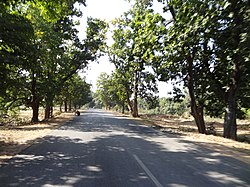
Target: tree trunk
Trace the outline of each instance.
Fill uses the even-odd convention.
[[[128,109],[131,115],[133,114],[133,109],[132,104],[130,100],[130,95],[127,87],[126,96],[126,97],[128,105]]]
[[[236,122],[237,116],[236,117],[237,105],[237,94],[241,84],[243,73],[243,68],[248,66],[249,65],[240,51],[232,55],[234,64],[234,68],[232,74],[231,81],[231,85],[230,83],[229,88],[225,95],[226,107],[226,109],[224,119],[224,131],[223,135],[225,138],[229,138],[235,140],[237,140],[237,126]],[[240,6],[237,6],[238,1],[232,1],[232,7],[234,7],[233,12],[234,17],[233,21],[234,29],[232,33],[231,32],[232,38],[230,39],[234,41],[235,48],[237,52],[238,50],[239,49],[243,49],[241,45],[242,45],[242,41],[241,36],[244,31],[241,30],[244,17],[240,10]]]
[[[69,111],[72,111],[72,103],[70,99],[69,102]]]
[[[35,96],[33,96],[32,101],[32,109],[33,113],[32,117],[31,122],[38,122],[39,120],[38,116],[39,118],[39,101],[37,97]]]
[[[137,96],[134,98],[133,105],[133,112],[132,116],[135,117],[139,117],[138,109],[138,105]]]
[[[44,120],[49,120],[47,119],[52,118],[53,112],[53,106],[52,108],[53,104],[53,101],[55,96],[53,96],[55,95],[51,93],[47,93],[47,95],[45,99],[46,104],[45,109],[45,115]]]
[[[32,73],[32,85],[31,90],[32,96],[31,101],[32,113],[33,111],[31,122],[38,122],[39,120],[39,100],[36,93],[36,79],[34,71]]]
[[[194,90],[194,86],[193,69],[193,59],[192,57],[188,57],[187,59],[188,63],[188,74],[187,81],[190,98],[191,111],[191,115],[194,117],[196,124],[198,128],[198,132],[204,134],[206,133],[206,131],[204,119],[204,114],[203,110],[204,110],[203,104],[198,103],[196,100]]]
[[[47,105],[45,108],[45,115],[44,120],[47,120],[53,117],[53,107],[51,105]]]
[[[192,112],[191,113],[195,120],[196,124],[198,128],[198,132],[204,134],[206,133],[205,123],[204,121],[203,106],[198,106],[194,103],[192,103],[191,106],[192,106],[191,109]]]
[[[123,100],[122,105],[122,114],[126,113],[125,112],[125,102]]]
[[[44,120],[48,120],[50,117],[50,107],[51,109],[50,105],[46,105],[45,109],[45,113]]]
[[[67,100],[65,100],[64,103],[65,112],[69,111],[68,110],[67,105]]]
[[[133,111],[132,116],[135,117],[139,117],[138,110],[138,73],[139,72],[135,71],[134,80],[134,84],[133,97],[134,95],[133,104]]]
[[[53,106],[51,106],[50,109],[50,118],[54,117],[53,116]]]
[[[237,140],[237,132],[236,115],[237,106],[236,103],[236,90],[234,89],[230,89],[227,95],[228,96],[226,100],[226,109],[224,119],[224,130],[223,135],[225,138],[229,138],[235,140]]]

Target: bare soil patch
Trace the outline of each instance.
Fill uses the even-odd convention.
[[[16,123],[0,126],[0,163],[1,165],[4,161],[9,159],[16,154],[22,150],[28,147],[37,140],[45,136],[52,130],[59,127],[61,125],[67,121],[71,120],[74,116],[74,114],[72,113],[63,113],[59,115],[46,122],[32,123]],[[26,114],[22,114],[23,116],[28,117],[28,115],[30,120],[30,118],[29,114],[24,113]]]

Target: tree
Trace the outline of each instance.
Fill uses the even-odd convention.
[[[1,78],[3,78],[3,82],[12,83],[12,87],[7,85],[7,89],[2,91],[0,97],[0,101],[3,108],[7,110],[6,104],[13,107],[15,102],[20,105],[24,103],[32,107],[33,113],[32,122],[38,121],[38,112],[40,104],[44,104],[45,108],[45,118],[49,118],[50,111],[55,95],[59,93],[64,83],[80,69],[85,67],[88,62],[95,60],[99,55],[104,45],[105,35],[105,27],[108,25],[103,21],[95,19],[88,19],[87,37],[84,41],[80,41],[77,36],[77,31],[74,29],[75,23],[73,23],[72,16],[80,16],[82,13],[73,7],[76,2],[85,4],[85,0],[73,0],[67,1],[63,0],[47,2],[37,0],[29,1],[11,1],[1,2],[0,7],[4,14],[1,13],[3,26],[0,35],[1,47],[1,68],[5,69],[1,74]],[[20,34],[15,31],[21,30],[24,32]],[[14,60],[18,61],[18,63],[14,63]],[[16,71],[18,76],[15,77]]]
[[[31,6],[27,11],[32,17],[30,18],[32,21],[35,29],[36,37],[34,42],[37,47],[37,59],[33,60],[34,66],[30,67],[29,71],[31,76],[31,89],[32,101],[30,104],[33,110],[33,114],[32,121],[34,122],[38,121],[38,111],[40,103],[44,98],[45,103],[41,103],[45,105],[45,119],[47,120],[50,116],[54,98],[57,93],[59,93],[63,83],[74,74],[83,64],[85,59],[79,59],[82,55],[76,54],[81,52],[81,44],[77,36],[77,31],[73,28],[75,25],[69,14],[68,17],[64,14],[62,14],[62,17],[57,20],[54,18],[48,20],[47,15],[43,15],[41,12],[43,9],[39,6]]]
[[[34,31],[31,22],[27,19],[16,12],[12,12],[9,7],[4,2],[0,2],[0,60],[0,77],[1,81],[0,85],[1,89],[0,94],[0,110],[5,113],[9,110],[21,104],[21,100],[23,100],[26,96],[25,90],[23,89],[27,75],[26,68],[30,65],[32,57],[33,51],[32,41],[34,37]]]
[[[96,92],[99,100],[102,102],[105,107],[105,108],[109,108],[111,105],[111,101],[109,97],[110,97],[109,93],[108,92],[108,88],[110,83],[109,79],[109,75],[106,73],[101,73],[98,78],[97,81],[97,90]]]
[[[73,106],[75,111],[76,110],[80,108],[84,105],[92,101],[91,91],[90,88],[91,88],[90,84],[86,83],[85,78],[81,78],[79,75],[75,74],[63,84],[63,88],[61,90],[60,94],[56,95],[56,100],[61,107],[64,101],[64,103],[66,113],[68,110],[71,111]]]
[[[220,94],[217,96],[225,103],[224,130],[224,137],[233,139],[237,139],[237,126],[236,121],[239,104],[245,101],[249,100],[249,89],[250,79],[249,73],[250,69],[249,62],[250,53],[249,48],[250,39],[249,34],[249,27],[250,23],[249,14],[250,9],[249,2],[243,0],[239,1],[233,0],[229,0],[225,1],[218,1],[219,8],[216,17],[217,26],[214,34],[215,52],[215,64],[213,74],[215,82],[220,90]]]
[[[206,89],[208,85],[208,79],[204,74],[207,70],[204,64],[209,63],[209,59],[204,58],[200,58],[210,52],[208,47],[205,48],[209,42],[209,38],[206,38],[208,34],[208,30],[206,28],[211,11],[205,2],[198,1],[187,1],[183,2],[174,0],[168,2],[168,10],[171,12],[173,21],[169,26],[166,39],[165,54],[164,62],[157,63],[153,63],[157,72],[160,77],[160,80],[164,81],[173,80],[179,80],[183,81],[189,92],[190,99],[191,115],[194,117],[199,133],[206,133],[204,118],[204,109],[206,98]]]
[[[203,108],[206,107],[207,111],[212,111],[213,115],[217,115],[223,112],[223,108],[226,108],[224,122],[224,137],[236,139],[236,132],[237,128],[236,123],[237,105],[250,96],[244,95],[239,95],[240,91],[249,89],[249,66],[246,64],[249,63],[249,49],[246,44],[249,43],[248,27],[249,29],[249,4],[245,1],[238,1],[230,0],[224,1],[220,0],[214,1],[183,1],[172,0],[161,2],[168,3],[164,10],[171,12],[173,18],[173,22],[168,31],[166,54],[166,63],[162,64],[161,68],[158,68],[158,72],[161,76],[161,78],[166,80],[176,78],[183,80],[188,88],[191,100],[191,111],[200,132],[204,134],[205,130],[203,116]],[[168,74],[164,73],[167,68]],[[214,109],[217,108],[216,113]]]
[[[126,81],[125,85],[126,87],[128,107],[133,117],[139,117],[138,110],[138,104],[137,100],[138,96],[144,97],[148,97],[153,92],[157,92],[156,81],[155,76],[152,75],[148,69],[149,63],[149,56],[154,57],[151,56],[157,56],[156,52],[160,45],[161,36],[162,38],[161,32],[164,32],[165,27],[162,25],[163,19],[159,14],[154,14],[152,10],[138,4],[134,4],[136,5],[127,13],[122,17],[114,22],[115,28],[113,36],[114,44],[110,48],[109,54],[112,63],[114,63],[116,67],[123,76]],[[130,93],[133,97],[133,103],[130,102]]]
[[[123,75],[119,73],[119,71],[117,68],[116,71],[112,73],[110,78],[111,82],[111,86],[109,88],[112,96],[113,94],[112,100],[115,102],[116,106],[121,108],[123,114],[125,111],[125,106],[127,103],[127,94],[130,95],[132,94],[126,93],[130,91],[128,90],[127,90],[125,85],[127,84],[126,80],[125,80]]]

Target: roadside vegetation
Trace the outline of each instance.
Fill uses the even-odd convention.
[[[112,29],[114,43],[107,48],[110,61],[117,67],[111,75],[100,75],[98,84],[97,97],[106,108],[119,107],[123,112],[125,107],[133,117],[139,117],[139,99],[144,101],[144,108],[158,112],[159,99],[157,97],[157,80],[164,81],[174,81],[179,85],[183,84],[184,88],[176,86],[173,91],[174,97],[170,100],[181,100],[188,98],[189,114],[193,117],[199,133],[204,134],[208,133],[204,116],[218,117],[223,118],[223,137],[237,140],[237,119],[245,119],[249,113],[250,104],[250,86],[249,45],[250,39],[248,30],[250,23],[249,14],[250,8],[248,2],[244,0],[238,1],[233,0],[199,1],[159,0],[163,5],[163,14],[155,13],[152,7],[152,0],[137,0],[131,9],[112,22]],[[172,107],[162,110],[176,110]],[[177,111],[183,110],[180,105]],[[185,95],[182,90],[187,90]]]
[[[79,23],[75,19],[83,14],[77,7],[77,3],[85,5],[85,0],[64,0],[54,1],[32,0],[7,0],[0,2],[0,109],[0,126],[16,123],[21,124],[22,120],[11,120],[19,118],[17,114],[24,110],[32,110],[29,121],[36,123],[42,120],[46,121],[54,116],[54,106],[59,107],[59,111],[74,111],[85,105],[92,107],[120,110],[124,114],[127,110],[132,117],[149,116],[153,119],[160,118],[160,115],[188,118],[193,117],[196,131],[202,134],[211,134],[208,126],[210,122],[206,121],[206,116],[215,117],[220,119],[221,136],[235,140],[241,127],[236,122],[240,119],[249,119],[250,109],[250,60],[249,42],[250,8],[247,0],[192,0],[188,1],[170,0],[157,0],[164,6],[161,14],[154,11],[151,0],[138,0],[130,1],[131,9],[120,17],[108,23],[102,20],[92,18],[88,19],[85,39],[80,41],[76,27]],[[101,55],[107,55],[111,63],[115,64],[115,71],[110,75],[104,73],[99,76],[96,93],[91,93],[91,86],[78,73],[86,68],[89,63],[94,63]],[[170,98],[158,98],[158,92],[157,81],[175,81],[175,86]],[[111,32],[113,43],[107,46],[107,30]],[[244,128],[249,129],[249,120]]]
[[[32,0],[9,0],[0,2],[0,69],[1,67],[0,76],[0,123],[5,123],[5,119],[17,114],[20,110],[31,109],[32,111],[31,122],[39,122],[40,118],[40,109],[44,110],[44,120],[47,120],[53,116],[53,106],[64,106],[65,111],[74,110],[80,107],[91,100],[90,84],[86,83],[85,78],[78,75],[78,72],[86,68],[88,63],[97,59],[102,53],[102,49],[105,41],[106,23],[97,19],[89,18],[87,22],[86,37],[82,40],[79,39],[78,32],[75,27],[79,24],[76,18],[81,16],[82,12],[77,8],[76,4],[80,4],[85,5],[85,0],[72,0],[68,1],[64,0],[54,1]]]

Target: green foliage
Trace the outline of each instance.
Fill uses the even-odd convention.
[[[38,108],[41,103],[48,108],[53,105],[53,101],[56,95],[58,95],[67,81],[82,68],[86,67],[87,63],[96,59],[105,47],[105,35],[107,24],[101,20],[93,19],[88,20],[87,36],[84,41],[80,41],[77,35],[78,31],[75,28],[76,24],[73,20],[73,16],[81,16],[81,12],[74,7],[74,3],[85,3],[85,0],[72,0],[46,1],[35,0],[29,1],[15,0],[17,1],[10,1],[0,2],[0,66],[1,70],[0,75],[1,80],[0,103],[0,111],[6,111],[20,105],[32,106],[34,111],[34,101]],[[89,84],[81,85],[87,90],[89,90]],[[82,103],[76,100],[75,103]],[[77,85],[75,89],[80,89]]]
[[[27,76],[26,71],[31,62],[29,60],[33,54],[33,49],[32,41],[34,37],[34,31],[32,25],[30,21],[24,17],[16,13],[11,12],[8,7],[4,6],[4,4],[0,2],[0,66],[1,71],[0,74],[0,88],[1,86],[0,95],[0,109],[6,112],[10,109],[13,109],[21,104],[20,97],[25,97],[25,90],[23,90],[24,82]],[[19,97],[16,96],[19,95]]]
[[[79,75],[75,74],[70,79],[66,81],[61,90],[60,95],[59,93],[56,97],[56,99],[59,105],[60,104],[64,101],[66,101],[72,105],[75,109],[79,108],[88,103],[92,101],[91,90],[91,85],[87,83],[86,82],[85,78],[81,78]]]
[[[124,103],[125,98],[123,90],[125,89],[123,85],[121,83],[118,76],[120,76],[118,74],[114,73],[113,72],[110,76],[106,73],[101,73],[97,81],[97,86],[96,97],[97,97],[100,102],[101,100],[102,105],[107,108],[114,108],[115,106],[120,107],[122,107]]]
[[[224,130],[224,136],[236,139],[236,117],[242,117],[242,110],[240,108],[248,103],[249,97],[249,53],[249,20],[249,4],[246,0],[237,1],[233,0],[199,1],[195,0],[187,1],[172,0],[166,1],[160,1],[166,4],[165,11],[169,11],[172,15],[173,21],[168,30],[165,42],[165,62],[153,63],[161,80],[178,79],[182,79],[189,90],[191,101],[191,107],[193,116],[198,113],[203,114],[196,109],[201,109],[206,108],[206,112],[213,116],[225,114]]]
[[[159,103],[161,113],[164,114],[178,115],[180,116],[184,114],[186,112],[188,112],[188,108],[189,102],[187,98],[181,101],[177,101],[172,98],[160,98],[160,105]]]
[[[106,53],[106,42],[105,44],[106,37],[106,33],[108,28],[108,24],[105,21],[97,19],[92,18],[88,18],[87,23],[88,24],[87,31],[87,37],[85,41],[85,45],[87,45],[88,49],[89,50],[98,57],[99,57],[104,54],[105,51]]]
[[[114,103],[112,103],[112,95],[109,93],[112,92],[108,89],[113,85],[111,85],[111,81],[110,76],[106,73],[101,73],[98,78],[97,83],[97,89],[96,93],[98,98],[106,108],[110,108],[110,107],[114,106]]]
[[[180,100],[178,101],[173,98],[168,98],[162,97],[164,98],[159,98],[155,100],[155,104],[152,108],[148,105],[147,100],[139,99],[139,108],[140,112],[148,114],[163,114],[174,115],[183,116],[189,113],[189,101],[187,97],[183,100]]]
[[[142,98],[147,100],[153,107],[155,98],[154,99],[154,95],[158,92],[156,81],[156,76],[153,74],[149,65],[151,61],[156,61],[159,59],[158,52],[162,47],[162,42],[163,34],[165,31],[164,19],[158,14],[154,14],[153,10],[147,8],[147,6],[136,4],[129,12],[125,13],[122,17],[114,21],[114,28],[113,35],[114,43],[109,49],[109,53],[111,61],[116,66],[117,72],[123,76],[124,83],[126,91],[128,105],[130,103],[129,99],[133,93],[134,102],[134,108],[130,109],[136,113],[137,109],[136,102],[138,96]],[[136,116],[139,114],[132,114]]]

